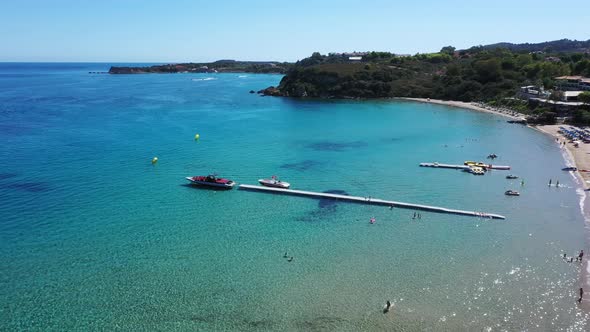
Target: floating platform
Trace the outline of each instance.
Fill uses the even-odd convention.
[[[470,165],[458,165],[439,163],[436,162],[432,163],[420,163],[419,166],[422,167],[445,168],[452,169],[469,169]],[[511,168],[510,166],[498,165],[488,164],[484,164],[482,165],[474,165],[474,166],[495,170],[510,170]]]
[[[495,219],[506,219],[506,217],[501,215],[489,213],[451,209],[440,207],[384,200],[370,197],[372,198],[327,193],[275,188],[244,184],[240,184],[239,189],[262,192],[280,194],[309,197],[314,198],[324,198],[345,201],[362,204],[373,205],[393,206],[394,207],[433,212],[459,215]]]
[[[468,170],[470,167],[466,165],[455,165],[451,164],[435,163],[420,163],[419,166],[422,167],[444,168],[451,169],[461,169]]]

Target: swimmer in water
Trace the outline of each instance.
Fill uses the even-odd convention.
[[[392,304],[391,303],[389,300],[385,302],[387,303],[386,304],[383,310],[383,312],[384,314],[389,312]]]
[[[370,220],[370,224],[374,224],[376,220],[375,217],[372,217]]]
[[[293,256],[289,257],[287,260],[288,262],[292,262],[294,258]]]

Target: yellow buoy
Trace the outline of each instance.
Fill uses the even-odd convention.
[[[199,134],[195,134],[195,140],[199,140],[200,136]]]
[[[156,157],[154,157],[151,162],[152,164],[156,164],[158,160],[158,158]]]

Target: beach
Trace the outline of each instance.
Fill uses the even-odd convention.
[[[555,138],[561,143],[566,142],[566,144],[561,146],[565,148],[569,160],[565,160],[572,162],[575,167],[582,170],[586,170],[590,169],[590,144],[581,144],[577,148],[563,136],[559,131],[559,127],[563,125],[545,125],[543,126],[536,126],[532,127]],[[585,185],[590,179],[590,172],[576,172],[576,173],[582,181],[585,190]]]
[[[395,99],[411,101],[441,105],[462,108],[482,112],[495,114],[515,120],[523,120],[524,116],[516,112],[508,110],[503,110],[484,105],[480,103],[470,102],[454,101],[444,100],[425,98],[411,98],[401,97],[399,98],[393,98]]]

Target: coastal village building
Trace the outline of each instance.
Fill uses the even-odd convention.
[[[590,79],[582,76],[561,76],[555,78],[556,84],[559,90],[566,91],[590,91]]]
[[[554,110],[558,111],[560,117],[565,117],[571,115],[572,112],[584,104],[578,100],[578,96],[585,91],[590,91],[590,79],[580,76],[562,76],[555,78],[556,84],[556,90],[560,92],[560,100],[551,100],[550,97],[551,93],[542,89],[544,88],[531,85],[529,86],[524,86],[520,88],[517,96],[522,99],[527,100],[531,103],[536,103],[553,108]]]
[[[524,86],[520,88],[519,93],[519,98],[523,99],[538,98],[549,98],[550,94],[547,90],[546,92],[543,87],[539,87],[531,85],[529,86]]]
[[[546,57],[545,59],[546,61],[555,62],[561,62],[561,59],[557,57]]]
[[[578,96],[584,91],[564,91],[563,94],[563,98],[562,96],[561,100],[567,102],[578,101]]]
[[[329,53],[329,55],[334,56],[338,56],[344,58],[349,61],[362,61],[363,57],[364,57],[370,53],[368,52],[346,52],[342,53]]]

